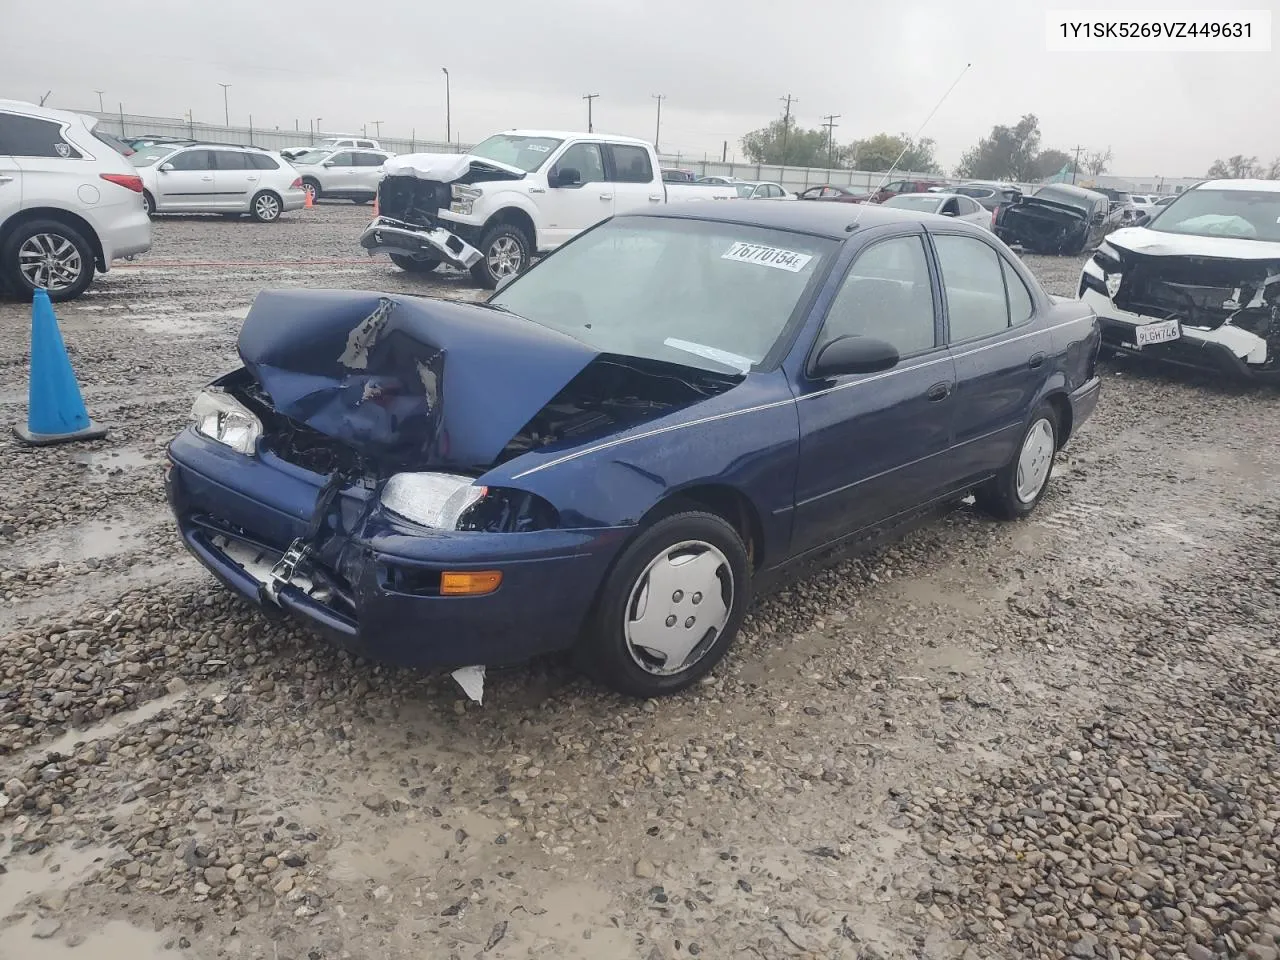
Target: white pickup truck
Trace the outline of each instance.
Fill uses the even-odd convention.
[[[643,140],[601,134],[518,130],[495,135],[478,144],[469,154],[413,154],[394,157],[385,162],[378,195],[379,214],[364,231],[359,242],[371,254],[384,250],[402,270],[429,273],[443,263],[470,271],[477,283],[490,289],[527,268],[535,255],[550,251],[617,212],[673,201],[731,199],[738,193],[732,185],[664,183],[654,147]]]

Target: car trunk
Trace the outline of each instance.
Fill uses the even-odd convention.
[[[1083,211],[1069,206],[1031,197],[1023,197],[1017,202],[1004,208],[997,224],[1008,242],[1018,242],[1035,252],[1054,253],[1075,251],[1084,243],[1087,230],[1087,214]]]

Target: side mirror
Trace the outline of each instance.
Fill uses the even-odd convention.
[[[166,162],[159,167],[159,171],[165,173],[172,172],[174,168],[171,163]]]
[[[842,375],[874,373],[890,369],[898,363],[900,358],[898,351],[892,344],[876,338],[847,335],[835,339],[822,348],[815,359],[811,374],[814,379],[828,379]]]
[[[331,160],[326,160],[328,161],[324,161],[322,165],[325,167],[333,167],[335,164],[335,162]]]
[[[570,186],[580,184],[582,180],[580,171],[575,168],[566,167],[553,172],[549,178],[548,187],[555,188]]]
[[[950,217],[953,217],[957,215],[957,212],[954,210],[945,210],[942,215]]]

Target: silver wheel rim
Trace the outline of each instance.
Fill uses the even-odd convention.
[[[1018,461],[1016,485],[1016,495],[1022,503],[1029,503],[1038,496],[1048,479],[1054,453],[1054,436],[1052,426],[1047,419],[1041,418],[1033,424],[1022,446]]]
[[[151,216],[154,211],[152,203],[148,196],[145,193],[143,197],[144,203],[144,209],[147,215]]]
[[[519,243],[515,238],[508,236],[502,236],[495,240],[491,246],[487,258],[487,262],[491,273],[497,278],[502,278],[513,275],[518,272],[523,260],[523,251]]]
[[[279,215],[279,203],[272,195],[263,195],[258,197],[255,203],[255,209],[259,217],[264,220],[273,220]]]
[[[624,612],[624,636],[629,655],[641,669],[654,676],[671,676],[691,668],[704,658],[722,632],[729,618],[734,599],[734,584],[732,570],[726,557],[717,547],[703,541],[693,540],[677,543],[664,549],[648,563],[631,590]]]
[[[303,186],[304,191],[310,196],[313,202],[317,199],[318,194],[314,184],[306,181]]]
[[[43,288],[50,291],[60,291],[72,287],[80,278],[84,265],[80,253],[74,244],[64,236],[51,233],[39,233],[30,237],[19,246],[18,255],[19,269],[26,281],[34,288]]]

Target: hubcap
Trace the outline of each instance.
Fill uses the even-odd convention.
[[[265,195],[258,198],[256,205],[258,215],[264,219],[274,219],[277,215],[279,211],[279,205],[273,196]]]
[[[495,240],[490,249],[487,260],[490,271],[496,278],[503,278],[517,273],[522,265],[523,257],[523,251],[517,240],[509,236],[502,236]]]
[[[1053,428],[1047,419],[1042,418],[1033,424],[1024,442],[1019,457],[1016,484],[1016,494],[1021,502],[1028,503],[1035,499],[1047,481],[1054,453],[1054,441]]]
[[[717,547],[702,541],[683,541],[665,549],[651,560],[633,587],[624,612],[624,635],[628,651],[635,663],[648,673],[659,676],[668,676],[682,672],[698,663],[712,647],[728,621],[734,598],[733,573],[725,556]]]
[[[69,240],[57,234],[43,233],[31,236],[20,247],[18,253],[20,272],[33,287],[42,287],[48,290],[60,291],[74,285],[82,273],[83,263],[79,252]]]
[[[316,200],[317,192],[313,183],[308,182],[304,184],[303,190],[309,195],[313,201]]]

